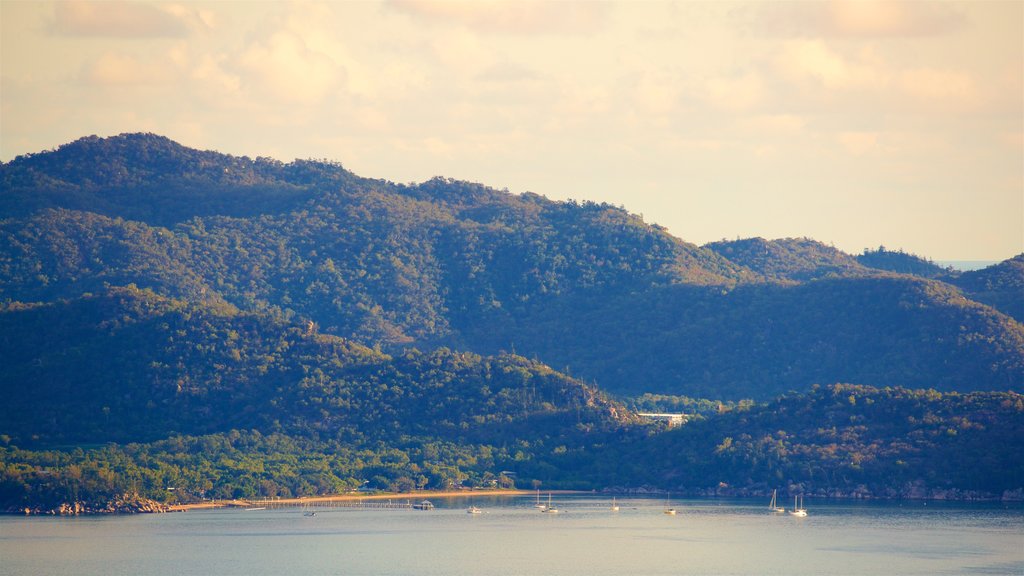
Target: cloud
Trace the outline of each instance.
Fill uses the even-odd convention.
[[[776,58],[776,65],[784,75],[795,81],[815,80],[827,89],[838,89],[864,87],[882,88],[888,81],[887,75],[881,70],[868,63],[847,58],[832,49],[822,40],[791,40],[785,42]]]
[[[755,32],[771,36],[814,38],[833,38],[842,37],[863,38],[940,36],[953,33],[967,26],[967,18],[960,8],[947,3],[880,0],[843,0],[826,2],[768,2],[756,4],[749,12],[737,11],[744,23]]]
[[[326,55],[310,50],[300,35],[281,29],[265,39],[254,42],[238,57],[237,64],[244,71],[243,78],[249,81],[249,87],[280,101],[308,104],[319,102],[336,87],[344,72]]]
[[[480,73],[476,75],[475,79],[482,82],[501,84],[512,84],[535,81],[540,79],[540,75],[535,71],[519,64],[508,62],[499,62],[490,66]]]
[[[82,0],[71,2],[55,2],[51,30],[58,35],[70,36],[136,38],[181,37],[188,35],[190,27],[204,21],[197,13],[176,5],[161,7],[151,4],[114,0],[99,2]]]
[[[900,86],[907,94],[923,101],[939,102],[966,107],[975,107],[981,103],[982,97],[979,89],[970,75],[966,73],[957,71],[929,68],[920,68],[903,71],[900,78]]]
[[[590,32],[603,25],[608,7],[603,3],[589,2],[547,2],[536,0],[502,1],[486,0],[392,0],[387,4],[394,9],[420,19],[461,25],[482,31],[513,34],[576,33]]]
[[[878,144],[879,134],[874,132],[842,132],[836,135],[837,142],[848,152],[856,156],[861,156],[874,149]]]
[[[752,109],[763,101],[765,93],[762,81],[756,74],[748,73],[741,76],[731,77],[718,77],[708,79],[705,85],[706,97],[712,105],[726,110],[739,111]]]
[[[770,115],[761,115],[750,117],[742,118],[737,121],[737,125],[747,131],[758,133],[776,133],[789,134],[798,133],[806,126],[807,122],[805,118],[796,115],[788,114],[774,114]]]
[[[966,21],[964,15],[948,4],[933,2],[899,2],[888,0],[848,0],[828,3],[828,13],[833,33],[846,36],[873,37],[889,37],[930,36],[948,34],[962,27]]]
[[[105,52],[97,59],[87,64],[82,72],[82,78],[86,83],[97,86],[125,86],[151,84],[160,77],[152,66],[144,63],[130,55],[112,52]]]

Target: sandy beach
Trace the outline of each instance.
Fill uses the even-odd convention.
[[[463,490],[461,491],[424,491],[400,493],[344,494],[295,498],[256,499],[250,500],[226,500],[206,501],[198,503],[173,505],[169,506],[169,511],[175,512],[202,509],[233,507],[257,507],[267,505],[275,507],[286,506],[298,506],[318,503],[375,500],[392,500],[396,499],[409,500],[448,498],[466,498],[484,496],[509,496],[532,495],[536,491],[522,490]],[[572,493],[576,491],[544,491],[559,494]]]

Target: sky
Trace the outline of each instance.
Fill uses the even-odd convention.
[[[620,205],[696,245],[720,239],[810,237],[851,253],[882,245],[939,260],[1003,260],[1024,250],[1024,1],[882,2],[441,1],[409,0],[343,2],[22,2],[0,0],[0,161],[57,147],[83,136],[141,132],[159,133],[190,147],[253,157],[330,159],[363,176],[411,183],[442,176],[555,198]]]

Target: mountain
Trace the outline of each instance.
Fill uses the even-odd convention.
[[[901,250],[895,251],[887,250],[883,245],[876,250],[866,250],[855,259],[864,266],[871,268],[918,276],[926,278],[941,278],[956,277],[956,272],[950,268],[944,268],[926,259],[916,255],[906,253]]]
[[[816,383],[842,382],[930,387],[942,390],[1016,389],[1024,378],[1021,324],[965,298],[948,284],[870,268],[838,250],[807,239],[725,241],[698,248],[618,208],[602,204],[551,201],[533,194],[514,195],[477,184],[437,178],[414,186],[361,178],[330,162],[254,160],[188,149],[157,135],[133,134],[103,139],[87,138],[0,166],[7,217],[0,222],[0,299],[15,302],[58,302],[130,284],[170,299],[276,317],[300,325],[313,321],[319,331],[399,355],[409,345],[428,350],[441,346],[491,355],[514,351],[583,378],[618,395],[651,392],[720,398],[767,398]]]
[[[0,353],[6,360],[0,368],[5,401],[0,408],[5,433],[18,443],[80,443],[150,441],[176,434],[201,435],[246,428],[306,437],[342,439],[354,443],[394,440],[402,436],[428,436],[452,441],[528,439],[559,432],[566,421],[579,428],[607,428],[626,418],[625,410],[597,391],[535,362],[509,355],[489,358],[442,349],[427,353],[411,350],[395,357],[267,315],[245,313],[229,307],[198,306],[131,286],[60,303],[10,307],[0,314]]]
[[[805,390],[813,383],[850,382],[955,391],[1020,389],[1024,367],[1024,333],[1020,324],[988,307],[968,300],[955,288],[945,283],[904,276],[823,279],[795,285],[768,283],[740,285],[729,291],[717,287],[669,286],[612,298],[601,295],[564,299],[537,310],[513,326],[490,326],[474,334],[473,341],[488,344],[484,350],[510,349],[544,361],[617,393],[637,395],[647,392],[710,398],[740,398],[769,399],[791,390]]]
[[[1024,253],[1002,262],[979,270],[966,272],[951,281],[974,300],[987,304],[1014,318],[1020,322],[1024,322]]]
[[[709,495],[768,495],[772,489],[826,497],[937,498],[941,499],[1020,498],[1024,464],[1019,456],[1024,450],[1024,396],[1010,392],[978,392],[967,394],[944,394],[931,390],[912,390],[839,384],[817,387],[804,394],[789,395],[761,404],[702,419],[643,441],[618,443],[598,452],[594,457],[560,465],[575,472],[576,481],[610,486],[626,477],[632,482],[664,487],[678,493]]]
[[[798,239],[790,238],[767,241],[761,237],[731,241],[724,241],[709,243],[705,247],[738,264],[750,269],[767,278],[778,280],[804,281],[822,277],[866,275],[868,271],[854,258],[834,248],[808,238]]]
[[[707,491],[726,485],[747,494],[788,482],[824,493],[919,497],[946,489],[989,497],[1021,488],[1021,384],[1024,380],[1024,327],[1018,320],[1022,257],[976,273],[939,274],[906,255],[866,262],[809,239],[743,240],[696,246],[607,203],[561,202],[443,178],[407,185],[358,177],[333,161],[299,160],[288,163],[193,150],[153,134],[128,134],[109,138],[89,137],[0,166],[0,509],[21,511],[106,510],[144,497],[162,501],[326,493],[367,486],[395,490],[501,485],[564,487],[649,486]],[[692,423],[672,432],[645,423],[626,406],[659,401],[696,409]]]

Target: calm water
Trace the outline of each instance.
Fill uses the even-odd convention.
[[[177,514],[76,518],[0,517],[0,575],[285,575],[655,575],[664,574],[895,575],[1024,574],[1024,507],[1016,504],[967,505],[927,503],[892,504],[806,501],[810,516],[803,519],[767,513],[760,501],[674,500],[677,516],[663,515],[664,501],[653,499],[619,499],[620,511],[611,513],[607,497],[556,497],[561,515],[542,514],[533,508],[533,497],[472,499],[485,514],[467,515],[468,498],[437,501],[434,511],[394,510],[320,509],[315,517],[305,517],[300,509],[195,511]]]

